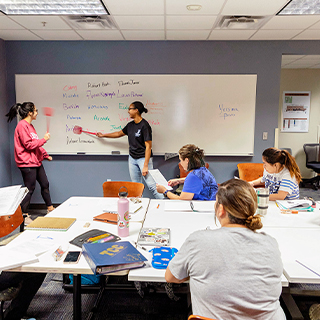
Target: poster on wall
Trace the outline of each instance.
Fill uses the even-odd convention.
[[[283,91],[283,102],[281,116],[281,132],[308,132],[309,128],[310,101],[311,92],[309,91]]]

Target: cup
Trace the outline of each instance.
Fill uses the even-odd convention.
[[[264,216],[267,214],[269,199],[269,189],[267,188],[258,188],[256,189],[258,205],[257,212],[258,215]]]

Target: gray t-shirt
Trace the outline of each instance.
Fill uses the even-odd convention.
[[[183,279],[190,276],[190,286],[193,314],[221,320],[226,319],[233,319],[238,320],[245,319],[274,320],[285,319],[284,313],[280,306],[279,299],[282,290],[281,279],[283,268],[280,254],[276,240],[270,236],[263,233],[254,232],[246,228],[230,228],[224,227],[216,230],[205,230],[192,233],[186,240],[179,251],[169,264],[169,268],[174,277],[178,279]]]

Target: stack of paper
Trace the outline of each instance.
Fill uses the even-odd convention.
[[[312,201],[308,200],[300,199],[296,199],[298,200],[276,200],[276,203],[280,209],[287,210],[307,211],[314,211],[314,208],[310,205],[312,205]]]
[[[24,187],[20,185],[15,185],[17,186],[13,186],[0,188],[0,216],[6,215],[10,215],[14,214],[21,202],[24,198],[28,192],[28,188]]]

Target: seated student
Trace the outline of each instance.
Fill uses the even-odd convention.
[[[163,193],[168,199],[193,200],[215,200],[215,196],[218,189],[218,186],[213,175],[211,173],[205,166],[204,157],[204,151],[193,144],[189,144],[182,147],[179,151],[179,156],[180,162],[184,170],[189,171],[188,177],[177,179],[171,179],[168,183],[171,187],[179,184],[184,183],[183,189],[180,196],[173,193],[161,185],[157,185],[157,189],[158,193]]]
[[[280,254],[276,240],[267,234],[255,232],[262,227],[260,216],[254,216],[257,208],[257,195],[248,182],[237,179],[230,179],[219,186],[215,208],[215,215],[222,227],[215,230],[203,230],[192,233],[186,240],[178,252],[168,265],[165,276],[167,282],[180,283],[189,279],[193,314],[216,319],[229,319],[240,320],[244,319],[275,320],[285,319],[284,313],[280,306],[279,299],[282,290],[281,279],[283,268]]]
[[[0,291],[4,290],[10,287],[18,287],[22,283],[20,290],[17,297],[11,301],[11,303],[5,311],[4,316],[4,320],[19,320],[25,315],[30,304],[33,298],[42,284],[46,276],[46,273],[37,273],[15,272],[7,272],[3,271],[0,275]]]
[[[253,186],[265,181],[265,187],[269,189],[269,200],[286,200],[299,199],[299,184],[301,180],[301,175],[300,170],[293,156],[290,155],[287,151],[274,148],[269,148],[264,151],[262,155],[262,159],[264,166],[264,171],[263,176],[253,181],[248,182]]]

